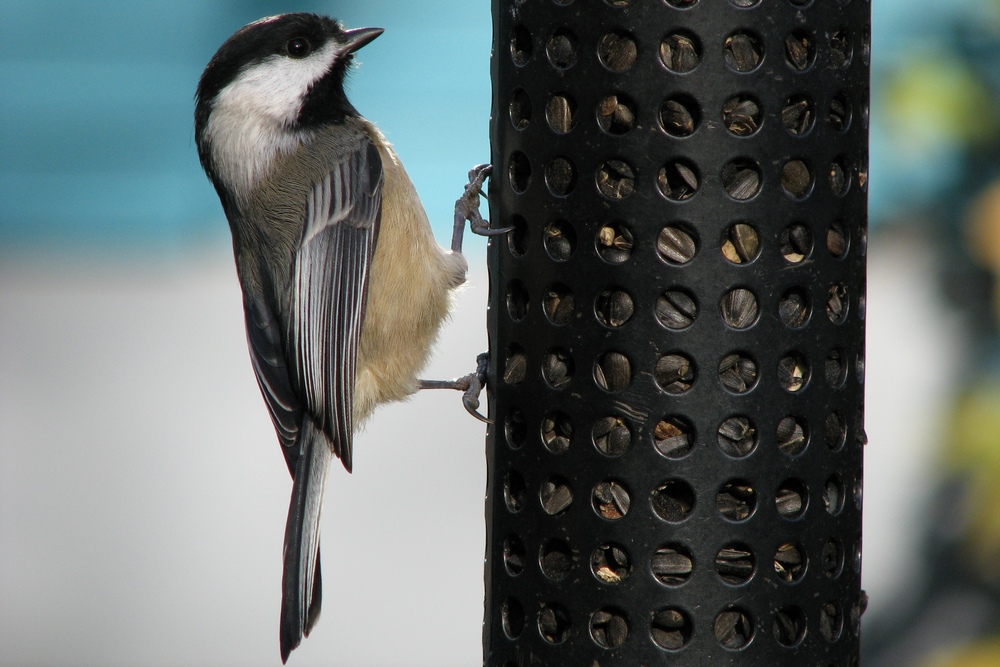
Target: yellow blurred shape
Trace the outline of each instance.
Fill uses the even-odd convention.
[[[912,57],[891,79],[886,94],[886,119],[892,130],[897,150],[915,154],[936,150],[953,145],[972,145],[989,139],[996,133],[997,111],[987,88],[962,61],[944,52],[933,52]]]
[[[989,641],[961,648],[935,657],[928,661],[922,663],[920,667],[1000,667],[1000,640],[993,639]]]
[[[966,239],[970,256],[994,274],[993,306],[995,315],[1000,323],[1000,181],[996,181],[983,189],[974,199],[965,222]]]
[[[971,387],[957,402],[947,431],[950,435],[946,444],[945,455],[947,463],[962,477],[969,480],[968,507],[969,523],[966,527],[964,537],[974,564],[982,575],[990,580],[1000,580],[1000,386],[984,384]],[[998,660],[992,665],[1000,665]]]

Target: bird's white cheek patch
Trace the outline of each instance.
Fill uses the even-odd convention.
[[[295,59],[275,54],[255,65],[245,69],[219,95],[216,102],[216,109],[228,107],[247,113],[264,115],[287,124],[296,120],[305,95],[311,86],[326,74],[340,53],[336,44],[330,41],[322,48],[302,59]]]
[[[268,173],[271,163],[279,154],[294,151],[300,143],[302,136],[288,129],[298,118],[305,96],[312,85],[326,74],[340,53],[336,44],[332,41],[306,58],[294,59],[278,55],[270,56],[261,62],[244,70],[216,96],[206,130],[213,147],[213,157],[222,177],[229,183],[250,187]]]

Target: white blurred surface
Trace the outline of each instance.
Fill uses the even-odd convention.
[[[291,482],[248,362],[239,291],[229,251],[222,249],[187,261],[138,263],[101,268],[7,262],[0,270],[0,664],[12,665],[277,665],[282,536]],[[472,665],[481,663],[485,483],[484,426],[465,413],[458,392],[432,391],[381,410],[357,439],[354,476],[336,466],[329,477],[323,520],[324,611],[316,630],[290,658],[293,665]],[[474,269],[425,377],[450,378],[473,370],[477,354],[485,349],[486,275],[483,258],[473,256]]]
[[[923,573],[919,557],[926,554],[921,545],[937,480],[935,473],[942,460],[941,438],[956,390],[960,387],[960,369],[964,367],[968,343],[956,313],[949,311],[941,296],[940,272],[928,242],[920,233],[908,228],[872,236],[869,248],[866,361],[866,429],[869,440],[865,453],[863,540],[863,585],[870,599],[867,615],[873,617],[889,607],[893,597],[916,591],[911,582]]]
[[[248,362],[238,287],[226,248],[183,259],[95,266],[16,261],[0,265],[0,664],[9,665],[278,665],[278,619],[281,547],[290,481]],[[457,392],[423,392],[407,403],[383,408],[356,442],[355,474],[335,468],[330,475],[323,520],[324,612],[316,630],[290,658],[293,665],[458,667],[481,664],[485,484],[484,427],[464,412]],[[902,586],[916,564],[899,561],[899,554],[912,552],[934,459],[934,445],[962,346],[954,323],[924,316],[940,306],[934,300],[934,267],[917,239],[874,236],[870,248],[867,367],[867,429],[864,582],[875,610]],[[485,349],[486,271],[483,257],[472,254],[472,273],[425,377],[450,378],[472,370],[476,354]],[[911,360],[937,358],[933,382]]]

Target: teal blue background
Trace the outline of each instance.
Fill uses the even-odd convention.
[[[359,54],[359,64],[349,81],[348,94],[359,111],[381,127],[408,167],[440,236],[445,241],[452,208],[472,165],[489,161],[488,130],[490,107],[489,57],[491,40],[489,3],[458,0],[414,2],[379,0],[333,2],[69,0],[0,0],[0,251],[64,250],[100,256],[112,251],[141,252],[183,248],[191,243],[226,239],[228,234],[215,193],[200,169],[193,140],[193,95],[202,70],[220,44],[239,27],[262,16],[289,11],[312,11],[334,15],[348,27],[379,26],[387,31]]]

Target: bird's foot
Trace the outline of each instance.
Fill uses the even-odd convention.
[[[465,187],[463,195],[456,201],[455,207],[453,236],[451,250],[461,254],[466,220],[473,233],[484,236],[494,236],[509,232],[513,228],[492,229],[488,220],[484,220],[479,212],[480,196],[485,196],[482,189],[485,180],[492,173],[492,165],[484,164],[474,167],[469,173],[469,180]]]
[[[467,411],[473,416],[485,423],[493,423],[488,419],[479,413],[480,402],[479,397],[487,382],[487,372],[489,360],[489,353],[481,353],[477,358],[477,367],[476,371],[465,376],[452,380],[420,380],[420,389],[453,389],[463,391],[463,403]]]

